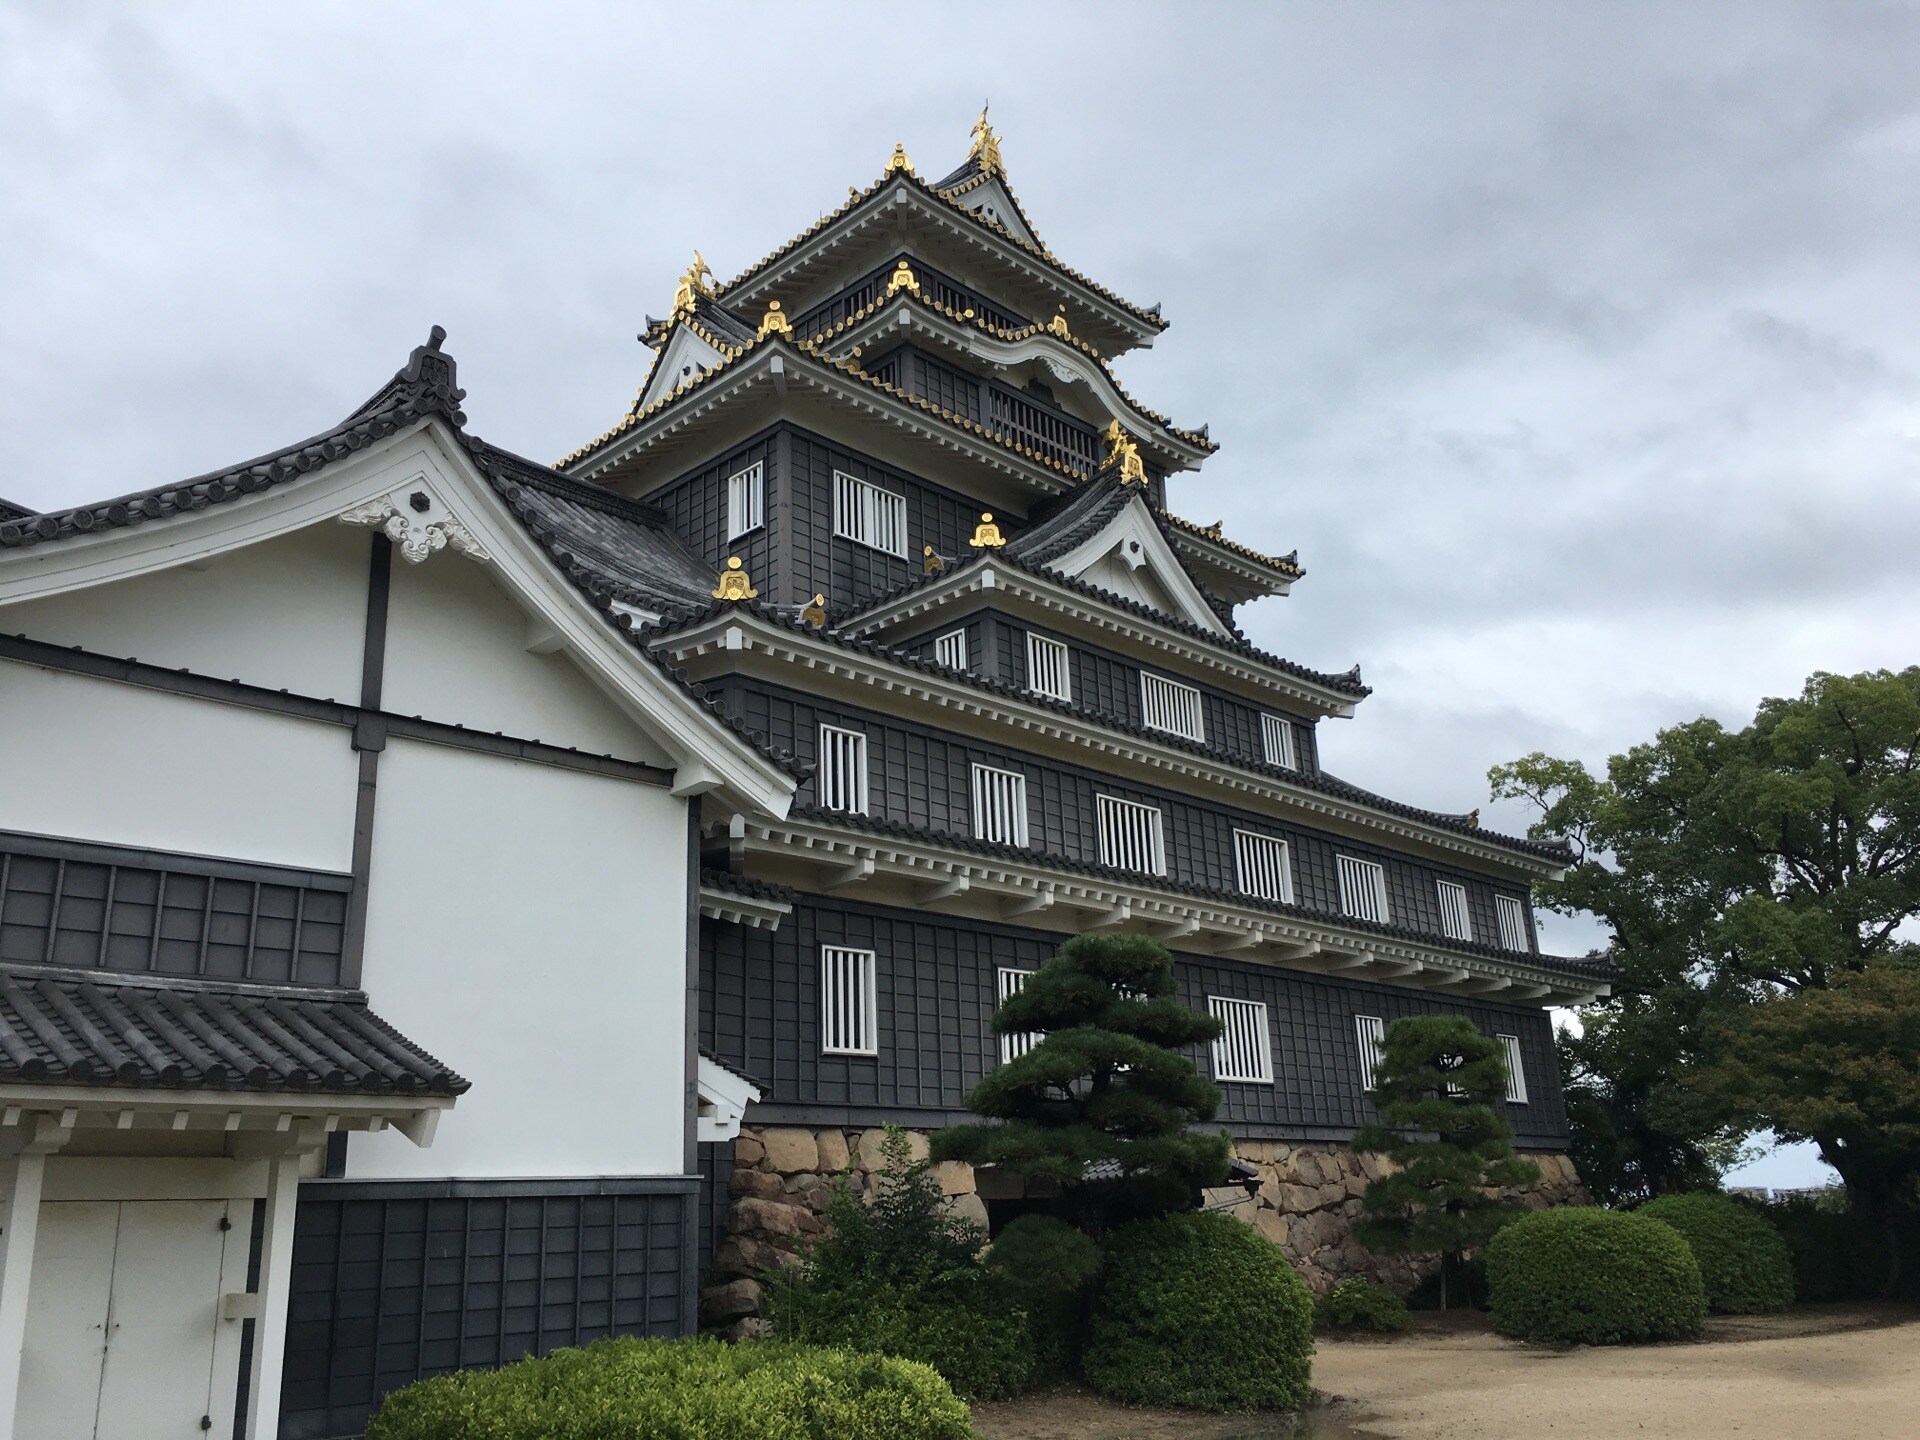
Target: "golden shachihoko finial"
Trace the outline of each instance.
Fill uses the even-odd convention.
[[[1004,176],[1005,172],[998,138],[990,126],[988,119],[988,108],[985,104],[973,129],[969,159],[974,162],[978,170],[985,174]]]
[[[888,297],[904,289],[910,291],[917,296],[921,294],[920,285],[911,267],[906,260],[902,258],[898,263],[890,278],[886,292]]]
[[[912,175],[916,173],[902,143],[897,142],[882,174],[889,175],[897,171]]]
[[[996,548],[1004,546],[1006,542],[991,512],[983,512],[976,528],[968,543],[975,549]]]
[[[713,297],[715,290],[712,274],[700,252],[695,250],[691,267],[680,277],[674,294],[672,312],[675,318],[690,316],[694,313],[699,297]]]
[[[759,592],[753,586],[740,558],[736,556],[729,556],[719,576],[717,585],[712,594],[713,599],[729,602],[738,603],[757,598]]]
[[[1136,444],[1116,419],[1111,421],[1103,437],[1111,447],[1102,468],[1109,468],[1119,464],[1121,483],[1147,485],[1148,477]]]
[[[764,338],[773,333],[792,339],[791,326],[778,300],[771,300],[758,329],[758,338]]]
[[[809,604],[801,610],[800,617],[803,622],[816,627],[825,627],[827,619],[824,594],[817,592]]]

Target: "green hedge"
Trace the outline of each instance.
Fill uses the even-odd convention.
[[[1359,1331],[1390,1333],[1406,1330],[1409,1322],[1408,1306],[1396,1292],[1378,1281],[1358,1276],[1341,1281],[1315,1302],[1315,1317],[1318,1328],[1331,1331]]]
[[[1781,1234],[1792,1257],[1798,1298],[1805,1301],[1827,1301],[1872,1297],[1884,1293],[1888,1277],[1893,1273],[1899,1248],[1884,1226],[1869,1224],[1846,1210],[1843,1193],[1828,1197],[1789,1197],[1766,1204],[1762,1211]],[[1907,1248],[1907,1254],[1920,1261],[1920,1237],[1914,1237]]]
[[[1708,1308],[1716,1313],[1745,1314],[1781,1310],[1792,1302],[1795,1288],[1792,1256],[1778,1229],[1757,1210],[1716,1192],[1661,1196],[1640,1207],[1636,1213],[1666,1223],[1681,1234],[1701,1269]]]
[[[836,1440],[963,1440],[973,1434],[966,1408],[933,1370],[915,1363],[769,1342],[727,1346],[711,1340],[648,1340],[621,1337],[488,1371],[463,1371],[422,1381],[389,1395],[366,1431],[366,1440],[733,1440],[758,1440],[770,1436],[832,1436]]]
[[[1700,1267],[1676,1230],[1658,1220],[1639,1214],[1578,1207],[1533,1212],[1504,1227],[1490,1242],[1486,1254],[1491,1319],[1496,1331],[1513,1337],[1550,1344],[1600,1344],[1686,1338],[1701,1332],[1706,1306]]]
[[[1036,1381],[1054,1380],[1077,1374],[1085,1336],[1088,1297],[1100,1270],[1101,1257],[1097,1243],[1061,1219],[1031,1213],[1012,1220],[994,1240],[987,1259],[988,1267],[1027,1318],[1035,1360],[1034,1377]]]
[[[1212,1213],[1190,1213],[1125,1225],[1111,1235],[1104,1253],[1104,1284],[1093,1315],[1084,1360],[1084,1376],[1095,1389],[1123,1403],[1227,1411],[1300,1408],[1310,1399],[1313,1303],[1305,1285],[1277,1248],[1239,1220]]]

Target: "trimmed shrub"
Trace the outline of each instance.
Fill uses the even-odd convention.
[[[759,1440],[766,1436],[832,1435],[838,1440],[965,1440],[973,1434],[966,1408],[939,1376],[923,1365],[876,1356],[832,1352],[770,1342],[729,1347],[713,1340],[650,1340],[627,1337],[600,1341],[584,1349],[566,1349],[490,1371],[464,1371],[425,1380],[390,1394],[366,1430],[366,1440],[604,1440],[617,1435],[652,1440]]]
[[[1894,1266],[1896,1248],[1885,1227],[1869,1224],[1845,1210],[1844,1191],[1830,1197],[1794,1196],[1773,1200],[1761,1209],[1782,1236],[1792,1259],[1798,1299],[1815,1302],[1872,1297],[1883,1293]],[[1920,1244],[1912,1252],[1920,1256]]]
[[[1405,1330],[1409,1322],[1408,1307],[1398,1294],[1384,1284],[1365,1277],[1355,1276],[1340,1282],[1315,1302],[1315,1317],[1318,1328],[1330,1331],[1392,1333]]]
[[[1059,1218],[1031,1213],[1013,1220],[995,1239],[987,1257],[987,1265],[1026,1314],[1035,1355],[1035,1379],[1057,1379],[1076,1373],[1084,1338],[1088,1298],[1101,1264],[1098,1244]]]
[[[1225,1411],[1299,1408],[1310,1400],[1312,1301],[1305,1285],[1277,1248],[1239,1220],[1202,1211],[1131,1223],[1112,1233],[1104,1250],[1104,1285],[1093,1313],[1084,1359],[1084,1377],[1098,1391],[1124,1403]]]
[[[1687,1338],[1699,1334],[1705,1316],[1705,1295],[1699,1265],[1677,1231],[1653,1218],[1590,1207],[1572,1207],[1531,1213],[1504,1227],[1489,1243],[1486,1256],[1491,1320],[1495,1330],[1512,1337],[1554,1345],[1601,1344]]]
[[[1661,1196],[1638,1208],[1637,1214],[1664,1222],[1679,1232],[1700,1267],[1709,1310],[1732,1315],[1783,1310],[1794,1299],[1794,1274],[1792,1257],[1779,1231],[1762,1213],[1723,1194],[1703,1192]]]

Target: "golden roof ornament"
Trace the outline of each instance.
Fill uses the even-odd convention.
[[[1136,444],[1116,419],[1111,421],[1103,436],[1111,448],[1103,463],[1102,469],[1120,466],[1120,483],[1147,485],[1148,477]]]
[[[886,165],[883,175],[890,175],[896,172],[901,172],[912,176],[916,173],[902,143],[896,143]]]
[[[1064,305],[1061,305],[1057,314],[1052,317],[1047,326],[1049,333],[1068,340],[1073,339],[1068,322],[1064,314]]]
[[[672,318],[692,317],[700,298],[710,298],[716,293],[712,273],[700,253],[696,249],[691,267],[680,277],[673,297]]]
[[[801,610],[800,617],[803,622],[818,628],[824,628],[827,621],[824,594],[816,593],[811,602]]]
[[[1466,818],[1466,822],[1470,828],[1476,829],[1480,829],[1480,809],[1477,807],[1470,812]]]
[[[778,334],[788,339],[792,339],[792,328],[779,300],[771,300],[758,329],[758,338],[764,339],[770,334]]]
[[[713,599],[733,603],[739,603],[757,598],[759,592],[753,586],[740,558],[736,556],[729,556],[719,576],[717,585],[712,594]]]
[[[885,295],[889,297],[902,290],[908,290],[918,297],[921,293],[919,282],[908,262],[903,258],[898,263],[890,278]]]
[[[998,138],[989,124],[987,106],[983,103],[983,109],[972,131],[971,146],[968,158],[981,173],[1005,177],[1005,171]]]
[[[929,575],[937,573],[945,568],[946,562],[944,558],[936,552],[931,544],[923,545],[923,555],[922,564],[923,574]]]
[[[1006,542],[991,512],[983,512],[976,528],[968,543],[976,549],[997,548],[1004,546]]]

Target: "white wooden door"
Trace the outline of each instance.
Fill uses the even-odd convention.
[[[38,1223],[16,1423],[16,1440],[83,1440],[94,1435],[104,1358],[120,1204],[63,1202],[42,1204]]]

